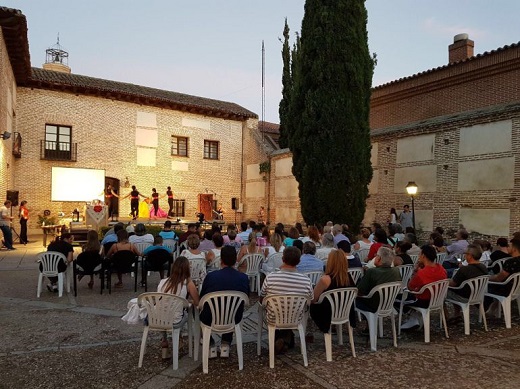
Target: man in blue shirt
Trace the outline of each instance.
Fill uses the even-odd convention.
[[[230,246],[224,246],[221,250],[221,269],[208,273],[204,280],[200,295],[201,298],[208,293],[227,290],[239,291],[249,295],[250,290],[249,285],[249,280],[247,275],[236,270],[234,266],[236,265],[237,255],[235,248]],[[222,334],[221,353],[221,357],[229,357],[229,346],[232,342],[233,332]],[[200,314],[200,321],[207,325],[211,325],[212,318],[210,308],[206,304]],[[241,322],[243,313],[244,307],[243,304],[238,310],[235,317],[235,323]],[[217,357],[216,348],[211,339],[209,358]]]
[[[299,264],[296,267],[298,272],[303,273],[308,272],[323,271],[323,261],[319,259],[315,256],[316,252],[316,247],[314,243],[310,241],[303,243],[303,255],[301,255]]]

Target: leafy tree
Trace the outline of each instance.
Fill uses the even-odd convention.
[[[291,87],[288,114],[283,120],[289,147],[293,154],[293,173],[299,184],[299,192],[302,214],[307,224],[322,223],[329,220],[341,223],[348,223],[356,231],[363,218],[368,194],[368,185],[371,179],[369,113],[371,86],[374,64],[368,49],[367,24],[367,13],[364,0],[306,0],[301,35],[293,50],[292,61]]]

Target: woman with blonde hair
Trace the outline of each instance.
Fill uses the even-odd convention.
[[[237,263],[239,264],[237,268],[240,272],[246,272],[246,266],[245,262],[241,263],[243,257],[248,254],[253,254],[262,253],[261,247],[257,246],[257,239],[256,234],[257,233],[253,232],[249,234],[249,242],[247,245],[243,245],[240,250],[237,256]]]
[[[314,294],[313,303],[310,308],[310,315],[320,330],[324,333],[330,331],[331,317],[331,309],[330,304],[326,298],[321,304],[315,304],[319,299],[322,293],[331,290],[348,287],[356,287],[348,271],[348,262],[345,258],[345,256],[341,250],[332,250],[328,256],[325,273],[319,280],[314,289]],[[352,309],[350,316],[351,320],[351,325],[355,326],[355,316]]]
[[[190,267],[189,260],[183,256],[179,256],[174,262],[171,267],[170,277],[161,280],[158,285],[157,292],[175,295],[186,299],[190,295],[192,302],[196,307],[199,303],[199,294],[197,288],[191,279],[190,272]],[[163,331],[163,335],[161,345],[163,352],[163,358],[169,357],[168,352],[169,346],[167,338],[167,333]],[[186,313],[185,311],[175,312],[174,322],[177,323],[181,321]]]

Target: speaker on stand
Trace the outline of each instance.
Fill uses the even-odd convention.
[[[236,217],[238,206],[238,198],[234,197],[232,198],[231,199],[231,207],[235,212],[235,226],[237,223],[237,215]]]
[[[11,208],[10,213],[12,217],[13,214],[13,207],[15,207],[19,205],[19,191],[15,190],[7,190],[6,195],[6,200],[9,200],[11,203]],[[17,241],[20,242],[20,237],[19,235],[13,226],[11,221],[10,226],[10,230],[12,231],[13,237],[13,243]]]

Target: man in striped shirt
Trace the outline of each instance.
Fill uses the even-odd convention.
[[[296,266],[299,265],[301,253],[299,249],[293,246],[289,246],[283,252],[283,263],[280,270],[269,274],[264,281],[260,294],[260,302],[267,296],[278,294],[302,294],[307,296],[310,301],[313,297],[313,289],[309,278],[305,275],[298,272]],[[287,349],[294,347],[294,334],[292,330],[276,330],[275,337],[275,351],[278,354]],[[269,311],[269,305],[266,310],[268,321],[274,321],[274,314]]]

